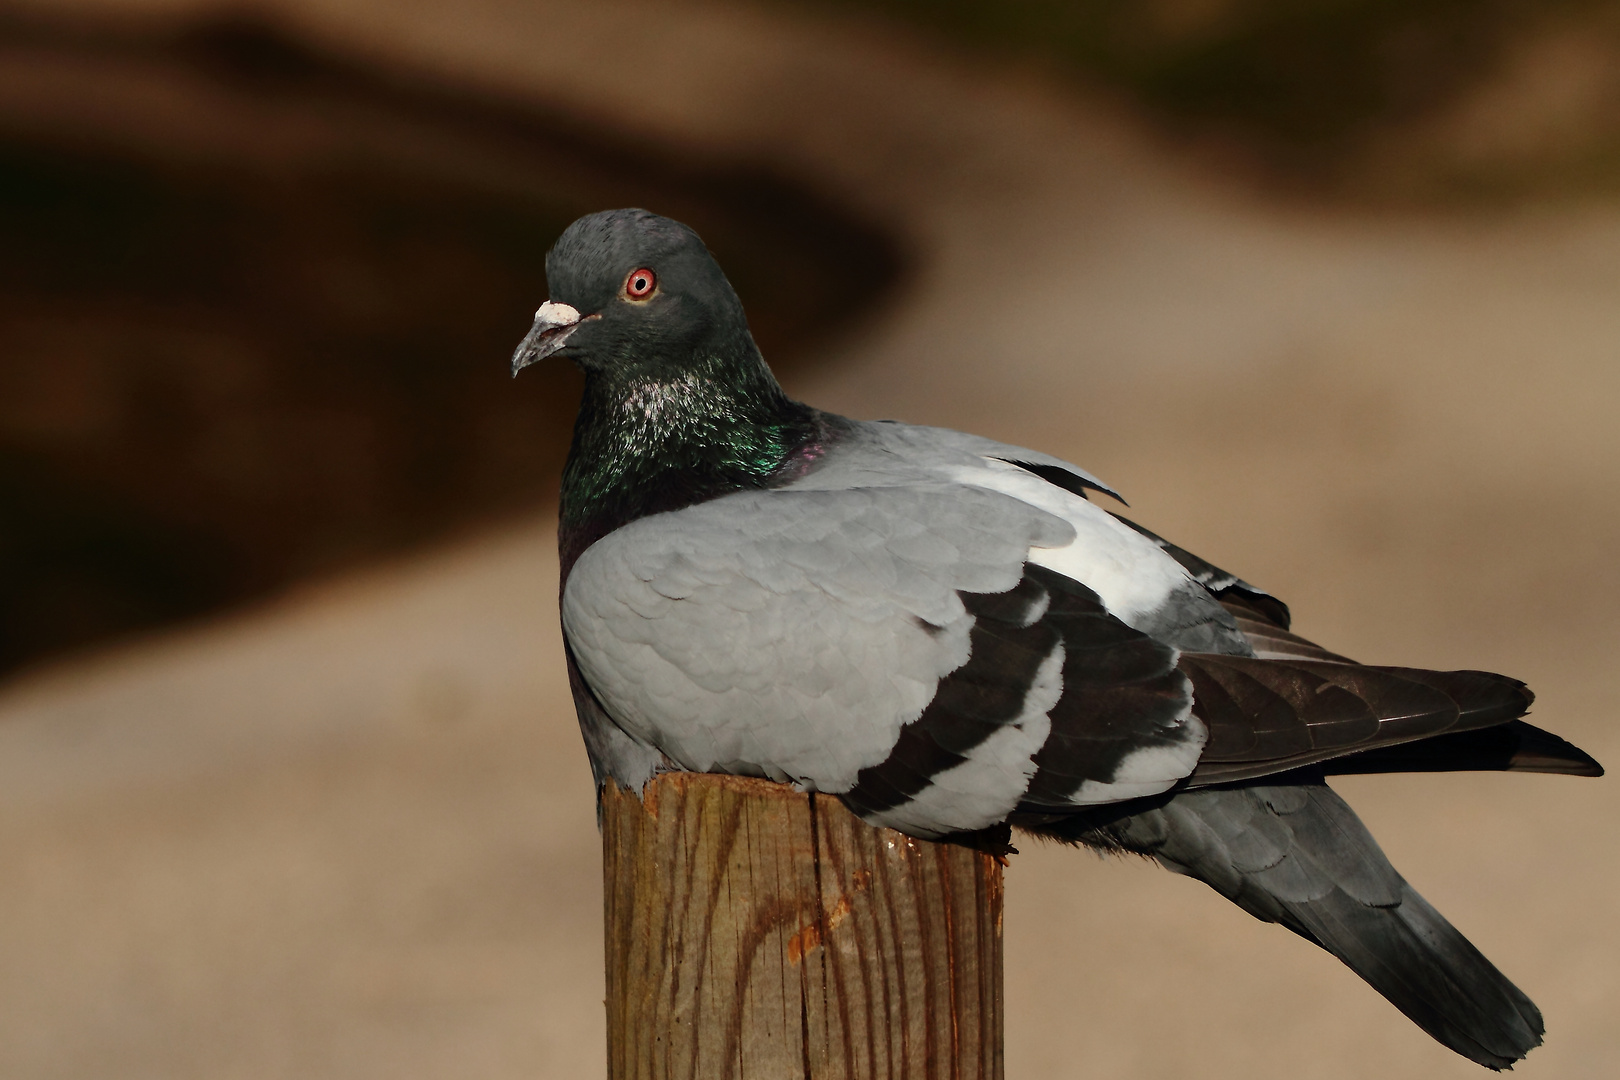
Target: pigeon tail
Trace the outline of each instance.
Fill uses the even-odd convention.
[[[1510,771],[1597,777],[1604,776],[1604,768],[1591,755],[1558,736],[1518,719],[1492,727],[1441,735],[1419,741],[1374,749],[1325,762],[1321,770],[1330,775],[1400,772],[1467,771]]]
[[[1508,1069],[1543,1041],[1544,1025],[1539,1008],[1411,886],[1402,881],[1399,903],[1389,908],[1369,907],[1337,890],[1318,900],[1285,904],[1285,924],[1336,956],[1431,1036],[1454,1051],[1493,1070]]]
[[[1203,881],[1260,919],[1280,923],[1332,953],[1430,1035],[1459,1054],[1491,1069],[1507,1069],[1543,1040],[1544,1025],[1538,1008],[1396,872],[1355,813],[1315,775],[1290,784],[1230,786],[1192,790],[1123,807],[1110,817],[1103,811],[1022,823],[1032,832],[1099,848],[1149,854],[1169,869]]]

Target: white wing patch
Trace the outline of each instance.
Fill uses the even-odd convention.
[[[1097,593],[1112,614],[1127,624],[1140,629],[1152,613],[1164,606],[1176,589],[1184,588],[1191,579],[1162,549],[1087,500],[1054,485],[1021,468],[993,458],[983,458],[984,466],[950,466],[943,471],[952,481],[999,492],[1061,518],[1075,528],[1074,540],[1061,547],[1031,547],[1028,561],[1078,581]]]
[[[1062,670],[1065,658],[1065,646],[1059,640],[1038,668],[1018,718],[972,749],[964,762],[935,775],[922,791],[901,805],[866,818],[870,823],[890,827],[923,838],[987,828],[1004,820],[1017,806],[1036,770],[1033,759],[1050,734],[1049,712],[1056,706],[1063,689]]]
[[[1174,746],[1155,746],[1141,748],[1127,755],[1118,766],[1114,779],[1106,783],[1092,780],[1086,780],[1068,800],[1075,805],[1091,805],[1111,803],[1163,793],[1194,770],[1208,738],[1207,727],[1188,711],[1179,723],[1190,728],[1190,736],[1187,742]]]

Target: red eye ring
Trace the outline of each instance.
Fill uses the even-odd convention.
[[[651,296],[657,287],[657,278],[655,273],[649,268],[644,267],[633,270],[627,275],[624,285],[624,295],[633,300],[643,300]]]

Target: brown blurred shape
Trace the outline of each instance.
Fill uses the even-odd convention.
[[[561,367],[512,385],[505,362],[545,291],[543,254],[575,216],[616,204],[645,205],[692,222],[725,260],[770,355],[788,363],[825,328],[820,311],[868,312],[884,298],[902,266],[896,239],[757,162],[721,161],[632,140],[541,102],[483,94],[311,48],[268,23],[227,18],[160,26],[53,22],[13,14],[0,21],[0,383],[0,670],[104,637],[220,607],[552,498],[578,393],[574,373]]]

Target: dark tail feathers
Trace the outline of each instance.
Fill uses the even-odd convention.
[[[1183,792],[1154,806],[1108,820],[1091,815],[1031,824],[1032,831],[1093,846],[1152,855],[1171,870],[1198,878],[1263,920],[1279,922],[1334,954],[1434,1038],[1459,1053],[1492,1069],[1507,1069],[1543,1040],[1544,1024],[1536,1006],[1398,875],[1354,812],[1320,780],[1305,783],[1212,788]]]
[[[1545,1025],[1537,1007],[1411,886],[1402,881],[1399,905],[1389,908],[1367,907],[1337,891],[1315,901],[1288,904],[1288,925],[1333,953],[1430,1035],[1457,1052],[1491,1069],[1507,1069],[1541,1043]]]

